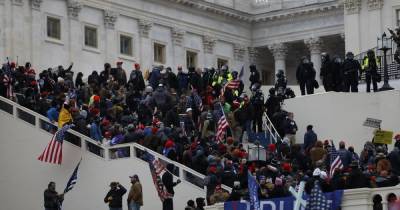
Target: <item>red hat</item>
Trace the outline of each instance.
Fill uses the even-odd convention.
[[[173,143],[172,139],[168,139],[165,144],[165,148],[170,148],[174,146],[174,141]]]
[[[283,163],[282,166],[283,171],[287,172],[291,172],[292,170],[291,165],[288,163]]]
[[[31,70],[30,68],[27,72],[27,74],[32,75],[36,75],[35,70],[31,68]]]
[[[134,66],[135,69],[140,69],[140,64],[139,63],[135,63]]]
[[[96,95],[95,95],[93,99],[95,103],[96,102],[100,102],[100,96]]]
[[[396,134],[398,135],[395,135],[394,139],[397,141],[400,141],[400,134]]]
[[[217,170],[216,166],[210,166],[208,170],[210,173],[216,173],[217,171]]]
[[[43,91],[41,94],[42,97],[44,97],[48,96],[49,93],[47,91]]]
[[[10,66],[11,68],[15,68],[16,67],[16,63],[15,62],[11,62]]]
[[[110,123],[110,121],[105,118],[104,118],[101,124],[104,126],[108,126]]]
[[[117,61],[116,64],[119,65],[123,64],[123,62],[121,61]]]
[[[268,151],[270,152],[274,152],[276,149],[276,145],[275,144],[272,144],[268,145]]]
[[[100,112],[101,111],[97,108],[92,108],[90,111],[93,116],[97,116]]]

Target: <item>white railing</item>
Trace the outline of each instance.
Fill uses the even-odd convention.
[[[400,185],[392,187],[374,188],[364,188],[345,190],[343,195],[341,207],[342,207],[342,210],[373,210],[373,198],[377,195],[381,196],[382,200],[382,209],[387,210],[389,205],[387,200],[388,196],[392,193],[396,195],[396,196],[400,194]],[[224,203],[219,203],[212,206],[208,206],[204,209],[209,210],[224,210]]]
[[[269,136],[270,143],[276,143],[282,141],[282,137],[281,137],[271,121],[268,116],[264,113],[263,120],[263,129],[269,132],[266,132],[266,135],[270,135]]]
[[[158,153],[137,143],[121,144],[113,146],[106,146],[98,144],[98,142],[74,130],[69,130],[64,141],[68,142],[80,148],[81,148],[82,153],[88,153],[106,161],[111,161],[121,159],[114,155],[116,150],[121,149],[127,151],[127,157],[121,157],[124,158],[136,158],[144,161],[140,156],[146,151],[151,154],[156,158],[158,158],[165,163],[170,163],[176,166],[176,170],[172,173],[183,181],[185,181],[205,190],[207,190],[203,183],[205,176],[177,162],[173,161]],[[0,111],[11,115],[16,119],[22,120],[42,132],[46,132],[51,135],[49,127],[53,128],[57,128],[57,125],[50,122],[46,117],[41,115],[10,100],[0,96]],[[231,188],[223,185],[224,189],[230,192]]]

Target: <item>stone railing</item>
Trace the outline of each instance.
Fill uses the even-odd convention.
[[[393,193],[397,196],[400,194],[400,185],[392,187],[376,188],[364,188],[345,190],[344,193],[342,203],[342,210],[373,210],[373,198],[376,196],[381,196],[382,200],[382,204],[383,210],[388,210],[388,204],[387,199],[389,195]],[[208,206],[204,209],[211,210],[224,210],[224,203],[219,203],[212,206]]]
[[[102,145],[90,138],[74,130],[68,130],[64,141],[71,143],[82,150],[82,153],[87,153],[95,156],[105,161],[110,161],[122,158],[134,158],[142,159],[144,152],[148,152],[166,164],[170,163],[175,165],[176,169],[173,173],[175,176],[182,180],[192,184],[204,190],[205,193],[206,188],[203,182],[205,176],[180,163],[173,161],[162,155],[136,143],[123,144],[112,146],[108,146]],[[52,123],[45,117],[10,100],[0,96],[0,112],[12,115],[16,119],[21,120],[37,129],[39,131],[49,133],[49,140],[50,140],[51,131],[57,130],[57,125]],[[117,151],[122,151],[125,155],[122,157],[117,156]],[[230,192],[232,189],[226,186],[221,186],[226,190]]]

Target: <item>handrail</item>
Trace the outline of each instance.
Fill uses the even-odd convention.
[[[263,120],[263,124],[266,129],[268,129],[270,136],[273,137],[274,143],[276,143],[282,140],[282,138],[279,134],[277,130],[272,122],[269,118],[264,111],[264,117],[262,118],[266,120]],[[272,144],[272,141],[271,142]]]
[[[110,159],[109,155],[112,150],[123,148],[130,148],[130,158],[134,158],[142,160],[138,157],[134,156],[136,149],[148,152],[158,158],[166,162],[174,165],[178,168],[179,172],[178,177],[182,180],[186,181],[196,186],[200,187],[189,180],[184,176],[184,172],[190,173],[198,178],[203,180],[205,177],[204,175],[180,163],[173,161],[166,157],[152,150],[137,143],[131,143],[121,144],[110,146],[99,145],[98,142],[83,134],[71,129],[67,131],[67,132],[79,138],[80,138],[81,147],[83,152],[87,152],[87,143],[90,143],[103,150],[104,152],[104,156],[105,157],[101,156],[102,159],[107,161],[115,159]],[[19,118],[17,109],[21,110],[33,116],[35,121],[35,127],[40,130],[45,130],[40,127],[40,120],[50,125],[57,127],[57,124],[52,122],[48,120],[48,118],[27,108],[22,106],[15,102],[1,96],[0,97],[0,101],[1,101],[13,107],[13,112],[12,114],[15,118]],[[222,185],[222,188],[230,192],[232,190],[229,186]],[[205,191],[205,185],[201,188]],[[0,111],[4,111],[4,110],[0,108]],[[4,113],[11,114],[6,112]]]

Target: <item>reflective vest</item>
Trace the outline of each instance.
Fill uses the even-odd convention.
[[[363,59],[363,60],[362,67],[361,65],[363,71],[365,71],[369,66],[369,58],[367,57]],[[380,58],[376,57],[375,56],[376,64],[377,67],[380,66]]]

